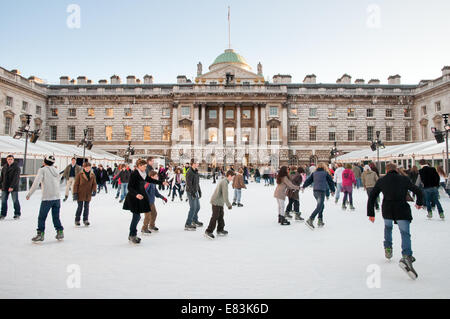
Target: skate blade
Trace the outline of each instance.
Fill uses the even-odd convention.
[[[208,238],[209,240],[213,240],[216,238],[212,238],[205,234],[204,233],[204,237]]]
[[[404,270],[409,277],[414,280],[416,280],[418,276],[413,272],[409,270],[408,271],[407,265],[404,265],[406,264],[400,262],[399,264],[400,268]]]
[[[313,231],[316,229],[312,227],[307,223],[304,224],[311,230]]]

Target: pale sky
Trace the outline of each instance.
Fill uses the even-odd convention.
[[[344,0],[307,1],[303,0],[227,0],[158,1],[142,0],[69,0],[12,1],[0,0],[0,65],[8,70],[18,68],[25,77],[33,75],[40,77],[51,83],[59,83],[59,76],[67,75],[73,78],[83,74],[97,83],[99,79],[110,79],[111,75],[118,74],[124,83],[128,74],[142,79],[145,74],[153,75],[156,83],[175,83],[177,75],[185,75],[192,80],[196,75],[196,63],[202,61],[204,73],[216,57],[228,47],[227,6],[231,5],[231,47],[246,59],[256,73],[257,62],[262,62],[265,77],[271,80],[274,74],[290,74],[294,83],[302,82],[305,75],[315,73],[318,83],[333,83],[345,73],[352,75],[352,80],[378,78],[385,84],[389,75],[401,74],[403,84],[416,84],[422,79],[432,79],[440,76],[442,67],[450,64],[450,0]],[[80,7],[80,28],[68,28],[67,19],[73,13],[66,10],[71,3]]]

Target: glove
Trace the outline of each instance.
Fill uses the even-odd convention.
[[[202,193],[200,192],[198,192],[198,198],[200,199],[202,195]]]
[[[73,194],[73,201],[77,201],[78,199],[78,194]]]
[[[92,192],[92,197],[95,197],[96,195],[96,191]]]
[[[232,208],[231,204],[229,207],[228,205],[228,209],[231,210]]]
[[[164,197],[164,198],[161,199],[166,203],[167,203],[167,198]]]

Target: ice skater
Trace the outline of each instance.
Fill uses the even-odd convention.
[[[91,170],[91,164],[88,162],[84,162],[82,171],[77,174],[75,180],[73,187],[73,200],[77,201],[78,207],[76,211],[75,222],[75,226],[80,226],[80,220],[83,211],[83,222],[85,226],[89,226],[89,207],[92,196],[95,196],[97,187],[95,174]]]
[[[145,216],[141,232],[144,234],[149,234],[153,231],[157,232],[160,228],[157,228],[155,224],[157,216],[157,212],[155,202],[156,197],[162,199],[166,204],[168,199],[160,194],[156,187],[156,184],[146,183],[145,188],[148,197],[148,201],[150,206],[149,212],[145,213]],[[158,180],[158,173],[155,171],[150,171],[149,175],[153,180]]]
[[[285,208],[285,204],[286,194],[288,189],[297,190],[301,188],[293,184],[289,179],[288,174],[288,170],[286,166],[282,166],[278,174],[276,181],[277,185],[274,193],[274,197],[276,198],[278,206],[278,223],[281,225],[290,225],[290,222],[286,218]]]

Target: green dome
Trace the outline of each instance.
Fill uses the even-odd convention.
[[[250,67],[245,59],[240,55],[235,52],[231,49],[227,49],[227,50],[216,58],[210,68],[214,66],[215,65],[223,63],[237,63],[245,66],[245,68],[249,68],[250,70]]]

